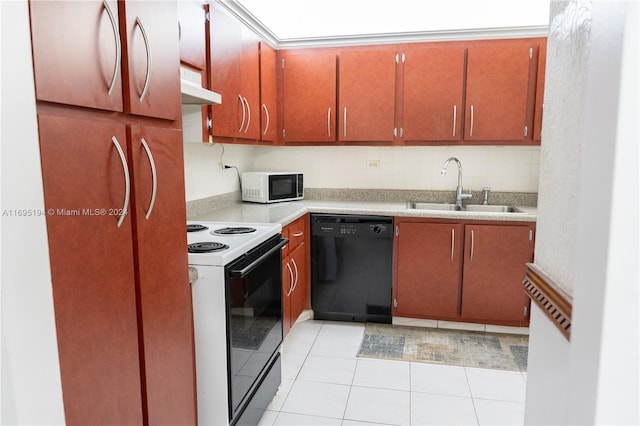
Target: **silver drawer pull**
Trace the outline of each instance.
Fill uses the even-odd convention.
[[[154,159],[150,149],[145,139],[141,137],[141,142],[146,153],[150,164],[152,175],[152,194],[148,209],[145,216],[145,219],[148,220],[153,210],[156,198],[157,192],[157,174]]]
[[[117,151],[122,163],[125,180],[125,194],[124,201],[122,209],[117,225],[118,229],[121,226],[127,214],[127,210],[129,202],[130,196],[130,180],[126,158],[124,153],[116,137],[112,136],[112,141]]]
[[[106,0],[103,0],[103,3],[113,29],[114,39],[116,47],[116,59],[113,73],[111,81],[109,87],[108,92],[108,96],[111,96],[114,90],[121,65],[121,46],[117,24],[113,13]]]
[[[139,101],[142,102],[145,97],[147,96],[150,84],[151,76],[152,59],[152,55],[150,46],[148,38],[145,30],[139,17],[136,18],[136,23],[140,29],[145,44],[147,55],[147,69],[146,73],[145,82]]]

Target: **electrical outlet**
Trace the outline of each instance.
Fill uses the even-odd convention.
[[[368,160],[367,163],[367,168],[374,169],[378,169],[380,166],[380,161],[378,160]]]

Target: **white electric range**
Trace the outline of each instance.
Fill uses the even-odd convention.
[[[191,281],[195,338],[198,417],[200,424],[257,424],[268,403],[274,396],[281,381],[280,347],[282,342],[282,278],[281,249],[288,241],[281,238],[281,225],[268,223],[241,223],[188,221],[187,226],[188,258],[189,267],[197,270],[196,278]]]

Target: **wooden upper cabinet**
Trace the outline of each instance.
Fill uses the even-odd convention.
[[[408,317],[440,319],[456,319],[459,313],[458,309],[460,298],[461,262],[463,235],[463,224],[453,224],[410,222],[397,221],[399,231],[396,240],[395,297],[398,305],[394,308],[394,315]]]
[[[513,40],[500,40],[469,42],[468,49],[465,117],[465,127],[464,140],[469,141],[522,141],[525,137],[529,88],[530,53],[538,44],[534,39],[517,39]]]
[[[127,76],[124,87],[125,111],[133,114],[175,120],[181,117],[181,103],[179,65],[180,60],[178,34],[177,7],[176,2],[134,2],[119,3],[124,5],[124,15],[121,21],[123,25],[123,75]]]
[[[211,90],[222,95],[222,104],[212,106],[214,136],[253,139],[258,139],[260,130],[259,75],[259,53],[257,36],[243,26],[237,19],[221,9],[219,5],[211,4],[210,40],[211,76]]]
[[[463,123],[462,119],[464,106],[463,102],[466,43],[425,43],[407,46],[405,50],[404,75],[403,106],[403,141],[408,142],[435,141],[456,141],[462,139]]]
[[[292,142],[331,142],[336,140],[336,55],[334,51],[328,50],[317,51],[313,49],[297,51],[279,51],[278,56],[278,61],[281,65],[283,94],[282,104],[282,138],[285,143]]]
[[[274,49],[264,42],[260,42],[260,136],[260,140],[272,142],[277,141],[277,102],[276,79],[276,54]]]
[[[546,65],[547,43],[546,38],[540,42],[538,58],[537,75],[536,89],[535,102],[534,117],[533,140],[536,141],[541,141],[542,120],[543,114],[544,88],[546,73]]]
[[[354,50],[342,51],[338,53],[339,85],[338,140],[342,141],[375,142],[392,142],[394,138],[395,102],[396,48],[383,48],[379,49]]]
[[[183,0],[178,2],[178,18],[180,58],[181,62],[185,63],[197,69],[202,70],[206,70],[206,13],[201,1],[195,0]]]
[[[465,225],[464,271],[462,297],[462,320],[510,325],[525,325],[528,321],[528,312],[529,300],[523,291],[522,282],[526,272],[526,263],[532,261],[534,248],[533,235],[534,229],[533,225]]]
[[[38,100],[74,105],[112,111],[123,111],[122,82],[120,63],[122,56],[118,15],[118,1],[108,0],[107,2],[99,1],[30,1],[30,13],[36,96]]]

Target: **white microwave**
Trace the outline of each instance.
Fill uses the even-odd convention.
[[[304,198],[303,174],[298,172],[242,172],[242,200],[245,201],[261,203],[270,203],[286,201],[300,200]]]

